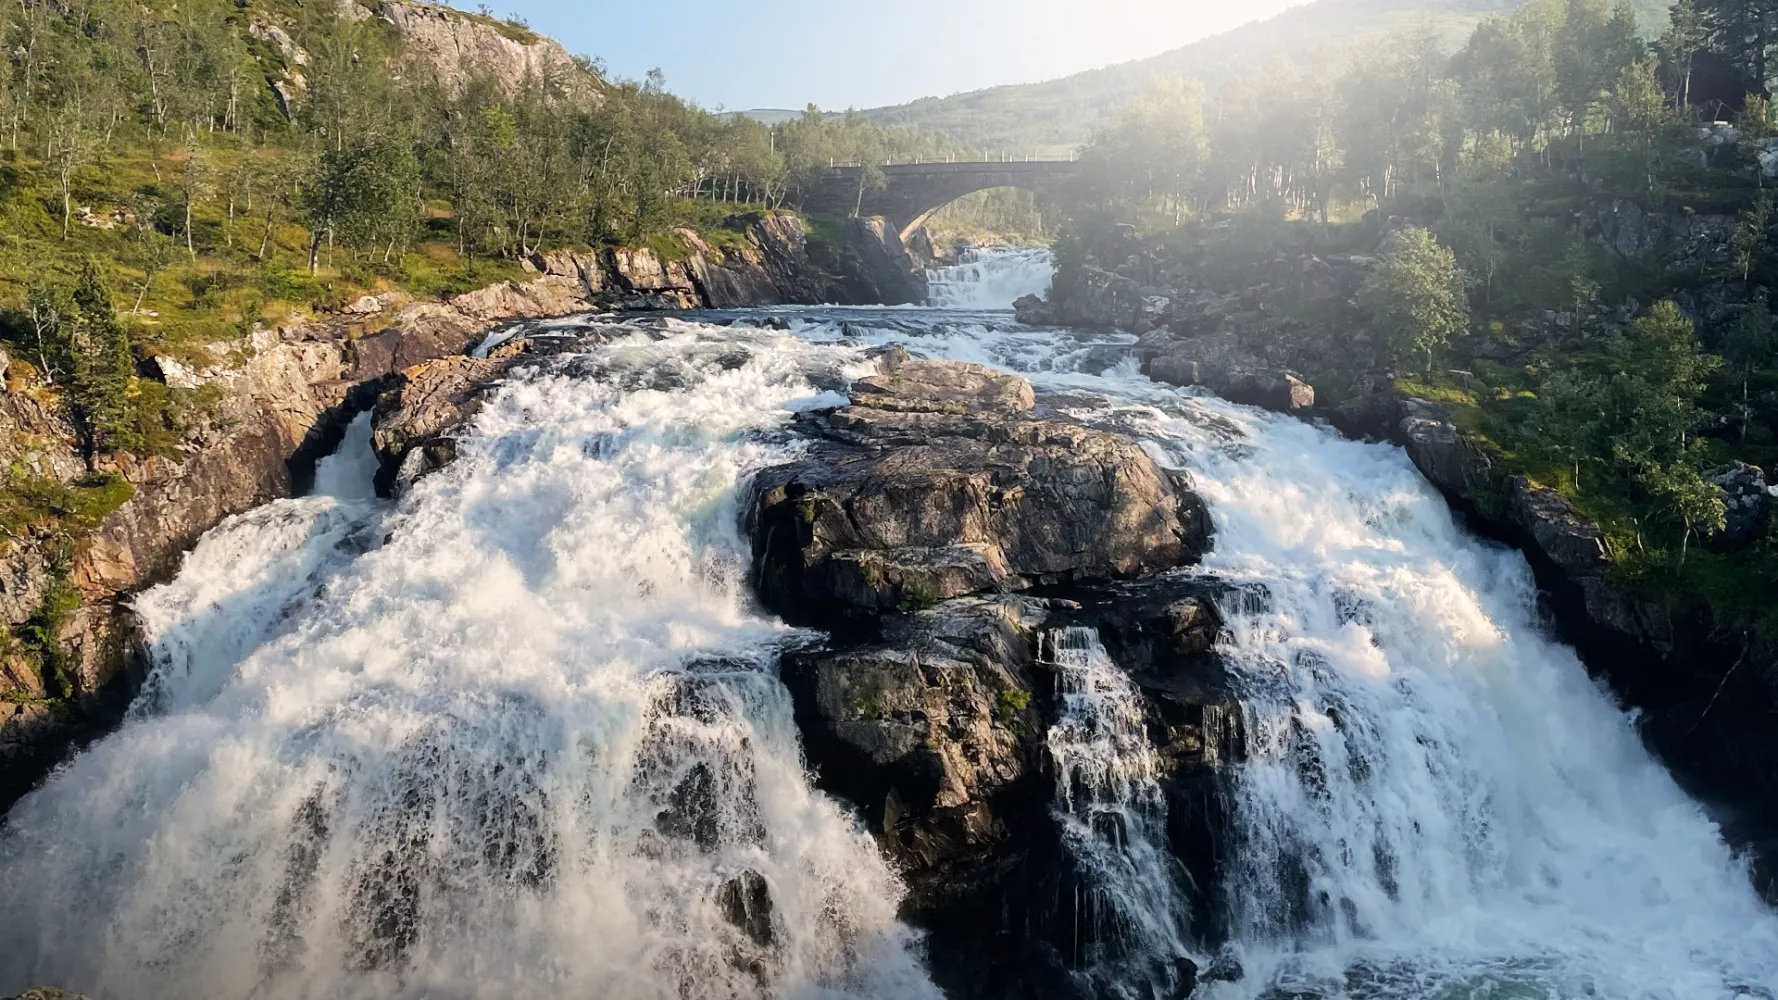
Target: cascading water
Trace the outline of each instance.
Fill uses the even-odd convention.
[[[1016,300],[1026,295],[1044,295],[1050,290],[1053,273],[1053,260],[1049,250],[1042,248],[1020,247],[1014,248],[984,247],[966,250],[956,265],[928,270],[928,305],[944,309],[989,310],[1010,309]]]
[[[798,409],[830,404],[865,344],[903,342],[914,352],[1021,369],[1060,406],[1139,435],[1158,458],[1189,474],[1217,523],[1216,547],[1201,570],[1228,583],[1222,653],[1236,677],[1251,744],[1233,782],[1233,841],[1220,882],[1244,979],[1199,986],[1213,1000],[1316,998],[1363,1000],[1725,1000],[1778,987],[1778,925],[1700,810],[1680,793],[1570,652],[1541,634],[1523,559],[1465,535],[1399,451],[1147,382],[1127,359],[1128,338],[1027,330],[981,311],[794,312],[789,333],[670,320],[591,349],[516,375],[487,401],[450,467],[420,481],[394,507],[364,498],[364,427],[320,479],[332,494],[263,507],[207,535],[177,580],[139,600],[157,650],[154,680],[132,720],[14,808],[0,848],[0,995],[45,980],[117,997],[300,997],[935,997],[895,911],[901,889],[855,821],[809,787],[773,652],[791,633],[750,610],[735,499],[738,478],[798,446],[781,428]],[[1156,966],[1194,948],[1163,844],[1153,765],[1129,681],[1085,634],[1050,642],[1060,707],[1048,744],[1060,781],[1053,806],[1074,866],[1091,880],[1121,953],[1078,957],[1106,994],[1163,995],[1177,975]]]
[[[1778,924],[1704,816],[1642,748],[1628,720],[1593,684],[1571,651],[1547,638],[1539,626],[1530,571],[1517,553],[1469,538],[1397,448],[1343,441],[1324,429],[1206,398],[1191,398],[1118,416],[1191,476],[1214,513],[1218,540],[1202,570],[1236,586],[1223,607],[1229,636],[1220,649],[1238,677],[1252,744],[1236,785],[1234,865],[1226,892],[1248,980],[1217,986],[1211,996],[1395,998],[1683,998],[1769,996],[1778,982]]]
[[[1168,850],[1165,827],[1166,801],[1157,779],[1159,767],[1146,731],[1143,702],[1132,681],[1111,659],[1093,629],[1073,628],[1053,631],[1046,636],[1047,660],[1055,675],[1059,713],[1047,736],[1047,747],[1056,775],[1056,815],[1063,845],[1077,873],[1079,888],[1075,909],[1090,926],[1080,929],[1071,963],[1117,997],[1139,998],[1184,996],[1190,987],[1177,961],[1186,957],[1185,906],[1179,892],[1177,867]]]
[[[935,997],[894,914],[900,889],[855,821],[807,786],[788,697],[774,675],[774,646],[788,633],[747,610],[734,490],[738,476],[790,448],[773,430],[817,394],[804,370],[836,382],[853,351],[808,351],[784,335],[745,336],[690,325],[658,342],[641,334],[583,359],[599,378],[527,372],[488,402],[455,465],[422,481],[391,511],[321,497],[270,506],[211,532],[174,583],[141,600],[157,650],[153,699],[133,721],[14,808],[0,853],[0,990],[51,981],[103,996],[204,997]]]

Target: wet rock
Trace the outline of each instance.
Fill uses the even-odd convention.
[[[446,465],[456,457],[455,446],[449,435],[479,411],[486,387],[506,369],[503,360],[454,357],[423,363],[399,372],[394,385],[379,397],[374,416],[373,444],[381,465],[376,479],[379,492],[385,496]]]
[[[968,598],[886,621],[880,641],[852,650],[787,655],[782,669],[818,757],[827,762],[822,779],[863,807],[868,821],[905,870],[919,907],[972,890],[959,866],[968,858],[981,858],[1012,834],[997,800],[1035,775],[1040,756],[1031,672],[1044,605],[1026,597]]]
[[[1199,976],[1199,981],[1204,983],[1223,982],[1241,982],[1245,977],[1245,970],[1239,959],[1233,953],[1225,952],[1216,956]]]
[[[1148,366],[1148,375],[1153,380],[1180,386],[1194,386],[1203,384],[1203,367],[1198,361],[1171,355],[1163,355],[1153,359]]]
[[[767,882],[758,872],[748,869],[738,876],[723,883],[717,891],[716,902],[725,918],[759,948],[771,948],[777,939],[773,921],[774,907]]]
[[[969,364],[912,361],[854,386],[854,404],[828,414],[805,415],[802,426],[825,439],[801,461],[762,473],[754,482],[747,521],[765,604],[792,620],[817,621],[919,607],[972,593],[1021,590],[1044,583],[1147,576],[1197,557],[1208,543],[1203,507],[1129,439],[1032,412],[1033,396],[1025,380]]]
[[[1394,434],[1399,405],[1397,398],[1392,394],[1384,392],[1372,394],[1345,401],[1332,409],[1327,415],[1330,423],[1345,436],[1360,440],[1386,440]]]
[[[1213,374],[1208,385],[1217,394],[1230,401],[1283,413],[1295,413],[1312,409],[1315,403],[1314,388],[1290,373],[1263,373],[1232,370]]]
[[[1057,326],[1057,316],[1051,304],[1038,295],[1028,294],[1017,299],[1013,304],[1016,320],[1023,324],[1035,326]]]
[[[1174,960],[1170,978],[1170,987],[1165,994],[1168,1000],[1185,1000],[1194,994],[1199,980],[1198,966],[1190,958],[1180,957]]]
[[[1707,543],[1720,550],[1730,550],[1744,546],[1760,537],[1766,527],[1772,499],[1764,471],[1759,467],[1737,461],[1729,465],[1706,472],[1703,478],[1716,485],[1720,492],[1725,506],[1725,526],[1723,530],[1706,537]]]

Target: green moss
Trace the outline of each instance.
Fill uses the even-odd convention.
[[[20,467],[13,467],[0,482],[0,527],[9,537],[18,538],[35,529],[49,529],[52,533],[73,537],[97,527],[109,515],[131,499],[135,490],[128,482],[113,474],[93,474],[68,485],[36,475]]]
[[[1030,691],[1021,689],[1010,689],[999,692],[993,712],[994,721],[1003,725],[1012,721],[1021,713],[1028,709],[1031,699]]]
[[[847,688],[847,707],[853,718],[874,720],[886,717],[887,713],[885,693],[878,678],[872,676],[861,679]]]
[[[932,607],[938,603],[937,592],[928,581],[917,579],[900,583],[899,592],[898,610],[908,613],[924,610]]]

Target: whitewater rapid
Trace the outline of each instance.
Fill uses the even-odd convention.
[[[1053,257],[1047,249],[1022,247],[980,247],[965,250],[956,264],[927,271],[928,303],[931,307],[945,309],[988,310],[1010,309],[1016,300],[1027,295],[1043,296],[1050,290],[1053,274]]]
[[[1629,720],[1539,624],[1530,572],[1518,554],[1467,536],[1399,450],[1146,381],[1128,355],[1129,338],[1019,328],[1001,314],[1000,290],[964,310],[785,310],[757,313],[596,324],[614,338],[552,365],[519,370],[486,402],[449,465],[390,502],[370,497],[368,423],[356,423],[313,497],[267,505],[207,534],[177,579],[137,600],[155,655],[155,673],[129,722],[16,806],[0,839],[0,995],[49,981],[105,998],[262,997],[934,998],[917,936],[895,918],[902,888],[855,817],[810,786],[775,651],[798,636],[749,601],[737,489],[750,472],[794,455],[793,414],[830,404],[878,344],[1022,371],[1058,407],[1138,436],[1156,459],[1186,475],[1211,508],[1217,543],[1199,573],[1230,584],[1219,651],[1232,667],[1250,742],[1233,786],[1234,847],[1223,893],[1242,979],[1199,987],[1211,1000],[1728,1000],[1778,988],[1778,925],[1709,821],[1641,747]],[[1134,691],[1092,636],[1066,632],[1049,640],[1063,714],[1049,734],[1057,823],[1143,956],[1207,955],[1185,915]],[[1097,977],[1113,992],[1134,981],[1113,968]]]

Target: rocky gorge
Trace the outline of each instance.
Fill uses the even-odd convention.
[[[1512,545],[1530,559],[1557,630],[1639,718],[1642,735],[1688,790],[1710,804],[1734,842],[1748,850],[1768,898],[1778,891],[1778,750],[1769,720],[1778,709],[1778,660],[1757,630],[1726,621],[1701,599],[1653,594],[1622,577],[1605,532],[1561,493],[1501,468],[1498,446],[1460,428],[1449,407],[1395,389],[1387,357],[1355,300],[1359,287],[1401,230],[1433,219],[1368,218],[1357,236],[1329,251],[1304,230],[1255,245],[1224,223],[1186,250],[1148,248],[1126,231],[1108,232],[1059,278],[1052,295],[1019,302],[1021,321],[1135,332],[1143,371],[1157,381],[1205,388],[1229,399],[1328,423],[1350,437],[1399,445],[1478,534]],[[1629,267],[1658,267],[1700,274],[1716,274],[1728,261],[1733,216],[1650,206],[1622,198],[1594,200],[1566,217],[1542,220]],[[1511,330],[1498,325],[1465,348],[1484,364],[1527,365],[1544,344],[1602,338],[1630,322],[1631,311],[1599,309],[1583,313],[1546,312]],[[1727,501],[1728,523],[1711,544],[1728,551],[1748,546],[1767,531],[1771,502],[1764,470],[1737,461],[1707,474]],[[1685,289],[1675,300],[1709,335],[1720,339],[1748,297],[1740,282],[1718,278]]]

